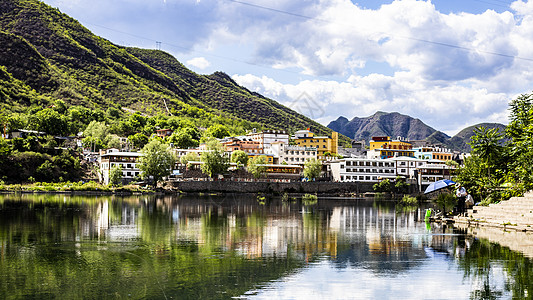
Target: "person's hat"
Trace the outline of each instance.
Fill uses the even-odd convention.
[[[460,183],[456,183],[455,186],[457,188],[458,188],[462,185]]]

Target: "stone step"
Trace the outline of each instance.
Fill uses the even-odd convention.
[[[533,217],[529,216],[523,216],[525,217],[518,216],[514,216],[494,215],[483,215],[473,214],[468,216],[474,219],[481,219],[490,220],[488,219],[495,220],[503,220],[521,222],[531,224],[533,224]]]
[[[469,215],[486,216],[490,216],[492,217],[497,216],[501,216],[507,218],[512,217],[529,218],[533,218],[533,213],[522,214],[518,213],[512,214],[513,213],[509,213],[489,212],[471,212],[473,213],[469,213]]]

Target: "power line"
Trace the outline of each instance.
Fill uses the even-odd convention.
[[[520,57],[518,56],[507,54],[483,50],[467,47],[442,42],[423,39],[405,36],[399,36],[384,32],[375,32],[378,34],[389,35],[387,36],[431,44],[446,47],[463,50],[471,52],[477,52],[497,56],[522,60],[529,61],[533,62],[533,58]],[[352,25],[339,23],[328,20],[317,18],[295,13],[273,8],[237,0],[226,0],[226,1],[248,6],[269,11],[283,14],[300,18],[308,20],[323,22],[340,25],[348,27],[353,27]],[[480,0],[473,0],[478,1],[483,2]]]

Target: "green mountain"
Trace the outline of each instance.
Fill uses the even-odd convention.
[[[469,145],[470,139],[474,134],[473,132],[475,128],[480,127],[505,129],[506,125],[495,123],[483,123],[471,126],[464,129],[452,137],[425,124],[421,120],[413,118],[409,116],[400,114],[396,112],[390,113],[378,112],[373,115],[365,118],[354,117],[351,121],[344,117],[340,117],[336,120],[327,125],[329,128],[356,140],[364,140],[368,142],[373,136],[380,136],[403,137],[412,140],[426,140],[432,144],[441,145],[450,149],[463,152],[470,152],[471,149]]]
[[[191,71],[169,54],[162,51],[122,47],[93,34],[76,20],[37,0],[1,0],[0,5],[0,110],[11,112],[27,112],[30,107],[44,107],[50,105],[56,100],[62,100],[68,105],[78,105],[94,110],[105,110],[111,107],[125,111],[138,111],[148,115],[162,114],[201,119],[204,123],[215,122],[220,119],[247,128],[256,127],[293,131],[310,127],[319,134],[330,134],[330,129],[274,101],[241,87],[226,74],[219,72],[209,75],[200,75]]]
[[[474,135],[474,128],[485,127],[488,129],[497,128],[502,132],[505,131],[506,127],[505,125],[497,123],[479,123],[481,124],[474,125],[466,128],[462,130],[454,136],[448,140],[446,144],[449,148],[457,150],[464,152],[471,152],[471,147],[467,144],[470,142],[470,138]]]

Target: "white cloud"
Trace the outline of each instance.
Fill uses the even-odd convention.
[[[210,66],[210,64],[208,60],[203,57],[195,57],[195,58],[188,60],[187,63],[189,65],[202,70],[205,69]]]

